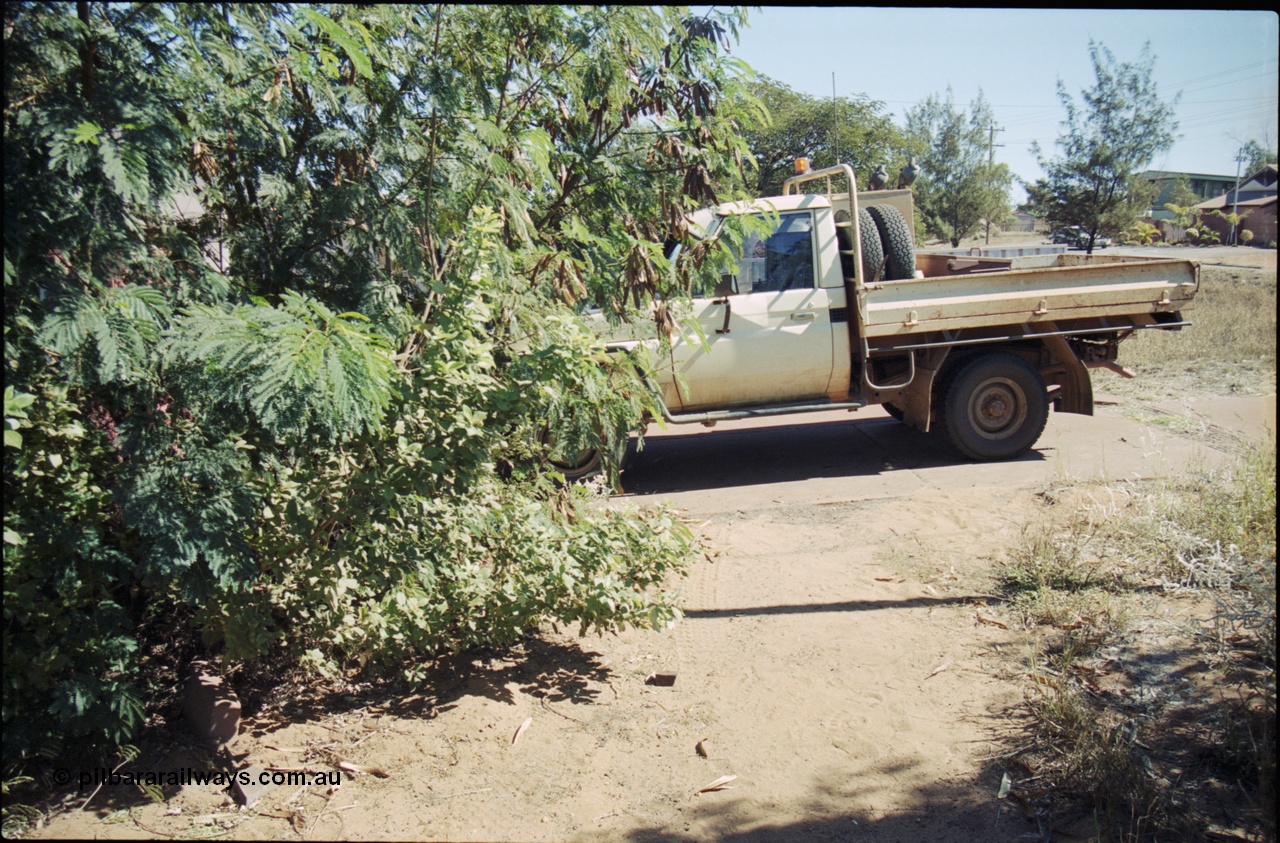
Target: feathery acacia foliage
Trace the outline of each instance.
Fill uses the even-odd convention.
[[[952,91],[948,89],[945,101],[932,95],[908,111],[906,132],[925,150],[920,159],[922,173],[916,183],[915,194],[927,233],[949,240],[953,248],[977,230],[984,220],[998,222],[1009,214],[1009,193],[1014,179],[1007,165],[992,163],[989,153],[989,131],[994,122],[993,113],[980,92],[967,111],[956,109]]]
[[[737,130],[755,112],[739,81],[746,70],[724,51],[743,14],[640,7],[148,4],[5,3],[5,659],[4,722],[6,761],[44,751],[53,737],[122,741],[138,727],[141,706],[132,686],[140,620],[185,605],[211,654],[302,660],[321,670],[397,669],[443,649],[511,640],[546,618],[595,629],[666,624],[677,612],[658,586],[687,556],[691,535],[666,512],[605,512],[581,490],[561,489],[545,459],[548,426],[573,447],[600,447],[606,455],[654,404],[632,360],[604,354],[576,314],[593,303],[616,317],[688,290],[696,275],[715,271],[707,245],[685,251],[676,266],[664,259],[663,239],[687,237],[684,212],[717,197],[746,154]]]
[[[1151,185],[1136,176],[1159,153],[1171,148],[1178,124],[1173,115],[1178,96],[1168,102],[1161,99],[1152,76],[1155,59],[1147,44],[1136,63],[1118,62],[1104,45],[1090,42],[1090,53],[1096,77],[1094,85],[1082,91],[1078,106],[1060,81],[1057,93],[1068,115],[1057,143],[1061,153],[1047,160],[1037,143],[1032,148],[1048,177],[1027,186],[1029,206],[1055,226],[1077,225],[1089,235],[1087,251],[1091,252],[1098,233],[1123,231],[1154,197]]]

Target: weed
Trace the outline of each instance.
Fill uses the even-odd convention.
[[[1168,823],[1169,801],[1150,773],[1150,761],[1139,740],[1140,722],[1111,712],[1100,713],[1080,694],[1066,687],[1043,695],[1031,704],[1032,711],[1063,751],[1055,763],[1058,787],[1086,796],[1091,805],[1095,824],[1103,833],[1124,829],[1137,837],[1143,830]]]
[[[1089,807],[1100,839],[1131,841],[1202,836],[1211,804],[1223,793],[1245,794],[1248,831],[1270,841],[1275,835],[1275,446],[1252,447],[1232,466],[1178,478],[1108,487],[1088,486],[1055,490],[1062,516],[1027,527],[1000,580],[1009,601],[1029,625],[1051,628],[1032,665],[1034,688],[1028,695],[1037,775],[1056,797]],[[1209,616],[1181,633],[1156,635],[1151,628],[1168,629],[1161,602],[1186,595],[1209,609]],[[1104,689],[1097,680],[1114,673],[1127,681]],[[1123,646],[1107,646],[1119,637]]]
[[[1076,592],[1097,586],[1096,567],[1084,561],[1084,550],[1094,534],[1093,525],[1077,525],[1065,532],[1057,530],[1051,525],[1043,525],[1038,528],[1024,529],[1020,546],[1016,548],[1004,575],[1002,584],[1007,592],[1040,594],[1049,590]]]
[[[21,835],[40,815],[40,811],[19,799],[19,791],[30,790],[26,787],[35,781],[29,776],[15,776],[4,779],[0,786],[0,796],[3,796],[2,823],[1,831],[6,839],[13,839]]]

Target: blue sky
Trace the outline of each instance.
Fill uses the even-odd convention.
[[[958,107],[967,107],[981,89],[997,120],[995,157],[1029,181],[1043,175],[1028,147],[1036,139],[1050,156],[1065,113],[1056,94],[1059,78],[1074,97],[1095,81],[1088,49],[1090,38],[1105,45],[1119,61],[1136,61],[1147,41],[1156,59],[1154,75],[1163,98],[1183,92],[1177,110],[1180,137],[1171,150],[1153,161],[1150,168],[1234,176],[1240,144],[1254,138],[1276,149],[1280,16],[1263,11],[958,9],[950,8],[765,7],[751,12],[748,27],[731,51],[758,71],[811,96],[831,97],[833,71],[838,95],[864,94],[883,103],[901,126],[905,111],[931,94],[944,95],[950,85]]]

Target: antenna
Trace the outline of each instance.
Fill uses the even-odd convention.
[[[833,70],[832,75],[833,103],[833,143],[835,158],[834,163],[837,167],[840,163],[838,131],[839,133],[839,109],[837,100],[835,74]]]

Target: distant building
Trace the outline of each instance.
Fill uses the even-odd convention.
[[[1194,206],[1197,210],[1201,211],[1200,224],[1217,232],[1221,242],[1226,243],[1231,233],[1231,223],[1219,216],[1207,212],[1215,211],[1224,214],[1237,213],[1241,218],[1238,231],[1252,231],[1252,244],[1262,246],[1273,245],[1277,238],[1277,165],[1272,163],[1242,179],[1237,194],[1234,178],[1229,189],[1222,194]]]
[[[1218,196],[1234,188],[1236,180],[1235,175],[1215,175],[1170,171],[1151,170],[1140,173],[1139,177],[1155,183],[1160,189],[1146,216],[1155,220],[1173,220],[1174,214],[1163,209],[1170,202],[1175,183],[1180,179],[1184,179],[1192,192],[1202,201]]]
[[[1049,229],[1047,222],[1025,211],[1017,210],[1012,213],[1012,221],[1002,226],[1002,230],[1009,232],[1045,232]]]

